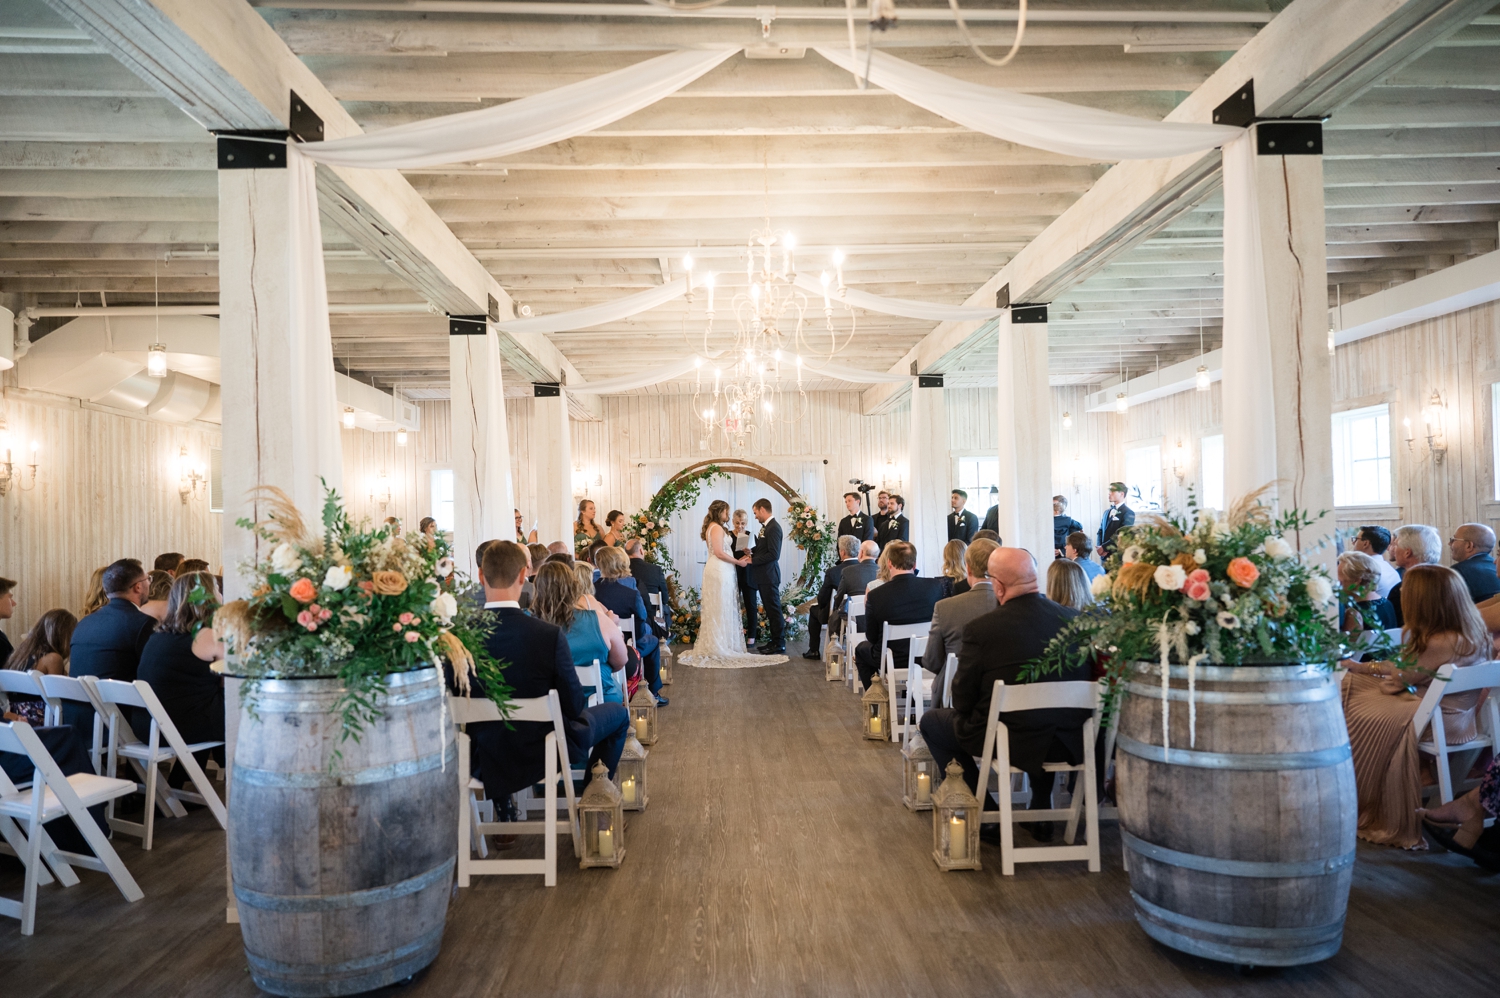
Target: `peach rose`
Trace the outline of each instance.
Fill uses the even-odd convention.
[[[300,603],[308,604],[316,597],[317,589],[315,585],[309,578],[299,578],[292,585],[289,591],[291,596]]]
[[[1183,588],[1183,592],[1186,597],[1193,600],[1202,601],[1207,599],[1211,596],[1209,572],[1200,568],[1188,574],[1186,582]]]
[[[408,586],[408,579],[399,571],[386,570],[373,573],[371,581],[374,594],[385,596],[396,596],[402,594]]]
[[[1237,557],[1229,562],[1226,571],[1231,581],[1243,588],[1249,588],[1254,585],[1260,574],[1258,569],[1252,561],[1245,557]]]

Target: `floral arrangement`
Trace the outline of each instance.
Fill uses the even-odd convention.
[[[681,644],[695,644],[701,625],[701,600],[699,590],[690,588],[683,588],[678,585],[675,574],[668,576],[671,611],[671,635],[674,642]]]
[[[668,571],[676,571],[670,556],[662,540],[670,531],[670,521],[679,513],[692,508],[697,502],[705,485],[717,480],[730,477],[718,465],[710,465],[690,475],[674,479],[665,484],[652,498],[645,509],[637,512],[628,518],[630,535],[642,541],[646,560],[661,565]]]
[[[502,711],[508,707],[510,690],[496,661],[486,652],[487,618],[466,603],[461,607],[455,593],[465,581],[455,572],[446,541],[350,521],[335,490],[325,490],[321,535],[309,529],[291,500],[277,488],[261,486],[255,494],[270,507],[268,518],[258,523],[242,518],[237,525],[255,532],[270,545],[268,557],[241,567],[254,584],[251,597],[219,607],[213,623],[238,673],[248,678],[245,694],[253,712],[255,686],[266,678],[338,677],[345,686],[339,705],[343,739],[358,738],[366,725],[380,715],[376,704],[388,675],[439,665],[446,658],[461,689],[476,674]]]
[[[1058,634],[1028,672],[1053,672],[1087,659],[1104,660],[1111,688],[1115,690],[1132,662],[1144,661],[1172,662],[1193,667],[1199,664],[1316,663],[1331,667],[1345,650],[1333,611],[1336,587],[1323,570],[1308,563],[1286,537],[1312,525],[1313,519],[1294,509],[1277,518],[1259,500],[1262,489],[1236,503],[1226,515],[1198,509],[1190,496],[1188,517],[1152,515],[1121,531],[1117,553],[1106,560],[1106,573],[1093,580],[1092,590],[1098,601]]]
[[[825,570],[834,558],[836,550],[836,524],[821,517],[817,509],[798,496],[793,498],[789,504],[790,538],[795,545],[805,553],[805,562],[798,579],[799,589],[794,605],[805,598],[800,591],[811,587],[815,592]]]
[[[780,592],[783,621],[783,637],[787,640],[797,639],[805,632],[805,617],[795,612],[797,606],[809,597],[799,582],[784,585]],[[758,635],[769,635],[769,626],[767,610],[764,602],[759,602],[757,607],[758,625]],[[817,595],[815,590],[812,595]]]

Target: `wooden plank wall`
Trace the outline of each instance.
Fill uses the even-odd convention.
[[[221,435],[203,427],[176,425],[102,411],[71,400],[23,398],[13,389],[7,389],[3,407],[11,439],[28,447],[33,439],[41,445],[35,489],[24,491],[14,488],[0,501],[0,575],[17,581],[18,610],[3,627],[14,643],[45,610],[59,607],[80,612],[92,570],[122,557],[137,557],[149,568],[156,555],[173,550],[219,565],[221,515],[209,512],[205,487],[184,505],[179,496],[178,457],[186,445],[190,460],[208,466],[210,449],[219,447]]]
[[[416,530],[420,518],[431,513],[430,470],[451,467],[451,443],[450,404],[444,400],[415,402],[421,411],[420,430],[410,434],[406,447],[397,447],[395,433],[376,433],[359,429],[342,431],[344,491],[351,516],[379,521],[390,515],[396,515],[407,530]],[[391,502],[383,508],[371,495],[380,495],[382,481],[389,483]]]

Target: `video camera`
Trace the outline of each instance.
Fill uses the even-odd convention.
[[[849,479],[849,484],[856,486],[856,491],[863,493],[868,493],[874,490],[875,486],[857,479]]]

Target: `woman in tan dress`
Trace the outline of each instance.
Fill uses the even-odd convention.
[[[1421,803],[1421,765],[1412,722],[1423,695],[1439,668],[1447,663],[1462,667],[1489,659],[1490,637],[1461,577],[1447,567],[1420,564],[1407,569],[1402,584],[1405,664],[1387,661],[1361,663],[1347,660],[1341,664],[1349,671],[1343,682],[1343,702],[1352,748],[1358,795],[1358,836],[1366,841],[1410,849],[1425,848],[1417,809]],[[1440,716],[1450,745],[1475,737],[1475,716],[1480,690],[1443,697]]]

